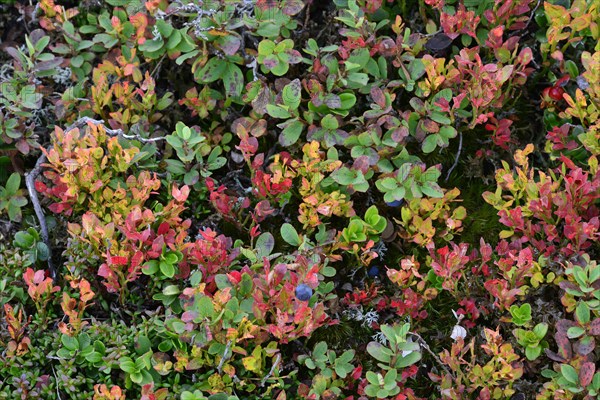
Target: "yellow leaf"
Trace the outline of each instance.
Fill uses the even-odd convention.
[[[523,150],[517,150],[514,157],[517,164],[521,166],[525,166],[528,165],[527,156],[533,152],[534,148],[533,144],[529,143]]]
[[[228,36],[230,32],[224,31],[213,29],[212,29],[208,31],[208,34],[215,36]]]
[[[598,172],[598,158],[597,160],[596,156],[591,156],[588,160],[588,164],[590,168],[590,172],[594,175]]]
[[[251,356],[243,358],[242,361],[245,368],[249,371],[257,373],[260,372],[262,364],[262,346],[257,346],[253,352]]]

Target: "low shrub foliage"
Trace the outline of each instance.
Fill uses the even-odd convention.
[[[460,0],[196,1],[161,0],[7,1],[1,3],[0,82],[0,399],[189,400],[284,399],[586,399],[599,398],[600,259],[600,4],[590,0]]]

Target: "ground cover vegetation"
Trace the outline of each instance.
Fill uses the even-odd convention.
[[[0,11],[0,399],[192,400],[215,399],[597,399],[600,392],[598,338],[600,334],[600,173],[600,4],[592,0],[235,0],[207,1],[149,0],[2,0]]]

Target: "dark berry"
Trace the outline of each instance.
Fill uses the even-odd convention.
[[[371,277],[375,277],[379,275],[379,268],[376,266],[372,266],[368,271],[368,276]]]
[[[307,301],[312,297],[313,291],[308,285],[304,284],[299,284],[296,288],[295,292],[296,296],[297,299],[301,301]]]
[[[403,204],[403,200],[397,200],[390,202],[386,202],[387,206],[392,207],[399,207]]]

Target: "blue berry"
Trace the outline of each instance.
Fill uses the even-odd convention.
[[[401,200],[397,200],[390,202],[386,202],[387,206],[392,207],[400,207],[403,203],[405,201]]]
[[[313,291],[308,285],[304,284],[299,284],[296,288],[295,292],[296,296],[297,299],[301,301],[307,301],[312,297]]]
[[[375,277],[379,275],[379,268],[376,266],[372,266],[368,271],[368,276],[371,277]]]

